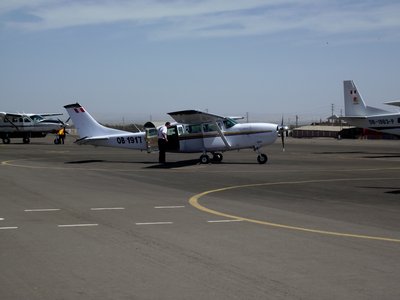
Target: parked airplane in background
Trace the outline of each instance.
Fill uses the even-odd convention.
[[[207,153],[211,153],[213,161],[219,162],[223,160],[222,152],[247,148],[253,148],[258,154],[257,161],[261,164],[267,163],[267,155],[259,151],[261,147],[274,143],[280,133],[283,141],[286,126],[268,123],[249,123],[239,124],[233,119],[195,110],[186,110],[168,113],[176,121],[168,129],[168,139],[167,152],[190,153],[201,153],[200,163],[207,163],[211,160]],[[109,128],[98,123],[79,103],[64,106],[73,122],[80,138],[75,142],[79,144],[88,144],[96,146],[103,146],[129,148],[138,150],[157,151],[157,128],[149,122],[145,132],[139,132],[135,133]]]
[[[0,137],[3,141],[4,144],[9,144],[11,138],[22,138],[24,144],[30,143],[30,138],[34,138],[45,137],[49,133],[53,133],[57,132],[60,128],[68,125],[60,120],[48,119],[44,117],[56,116],[63,115],[59,113],[36,114],[14,113],[0,112]]]
[[[350,81],[344,81],[344,94],[345,112],[345,116],[341,118],[350,124],[357,127],[370,129],[375,131],[393,134],[400,135],[400,112],[393,112],[373,107],[367,106],[361,96],[353,81],[349,80]],[[400,106],[400,101],[395,101],[391,102],[386,102],[385,104],[396,106]]]

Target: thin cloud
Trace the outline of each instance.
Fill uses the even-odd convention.
[[[80,26],[111,24],[123,22],[130,22],[141,26],[146,30],[148,38],[159,39],[244,36],[276,34],[293,31],[303,31],[316,34],[336,35],[354,33],[363,33],[390,30],[398,30],[400,26],[400,4],[390,1],[369,2],[365,1],[307,1],[273,0],[269,1],[251,0],[244,1],[238,0],[197,0],[186,1],[180,0],[158,1],[60,1],[38,0],[3,0],[0,4],[0,15],[18,14],[31,17],[21,18],[8,17],[4,22],[8,28],[15,28],[28,31],[43,30],[52,30]]]

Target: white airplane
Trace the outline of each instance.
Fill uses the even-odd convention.
[[[190,153],[201,153],[200,162],[204,164],[211,162],[208,153],[212,153],[212,161],[221,162],[223,158],[222,152],[247,148],[251,148],[258,153],[257,160],[260,164],[267,163],[267,154],[259,152],[261,147],[274,143],[280,133],[284,148],[284,131],[288,131],[286,126],[268,123],[249,123],[239,124],[234,119],[194,110],[186,110],[168,113],[177,122],[168,127],[168,139],[167,152]],[[99,124],[79,103],[64,106],[67,111],[77,130],[79,137],[76,143],[93,145],[136,149],[150,152],[157,151],[157,128],[150,122],[146,123],[146,131],[134,133],[110,128]]]
[[[362,128],[366,128],[372,130],[396,135],[400,135],[400,112],[393,112],[373,107],[367,106],[363,100],[361,95],[355,85],[353,81],[349,80],[344,82],[344,94],[345,112],[345,116],[341,118],[352,125]],[[400,101],[394,101],[392,102],[386,102],[387,105],[400,106]]]
[[[30,138],[40,138],[44,137],[49,133],[55,133],[62,127],[68,126],[69,125],[58,119],[57,120],[45,118],[45,117],[58,116],[63,115],[59,113],[33,114],[0,112],[0,137],[3,141],[4,144],[9,144],[11,138],[23,138],[23,143],[27,144],[30,143]]]

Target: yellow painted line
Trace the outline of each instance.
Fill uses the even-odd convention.
[[[363,239],[384,241],[400,243],[400,239],[385,237],[372,236],[338,232],[321,230],[276,223],[241,217],[217,211],[204,206],[199,203],[199,199],[207,195],[234,189],[262,186],[284,185],[291,184],[300,184],[319,183],[328,182],[351,181],[363,181],[397,179],[395,178],[352,178],[350,179],[338,179],[316,180],[293,181],[269,183],[250,184],[234,186],[211,190],[193,196],[189,199],[189,203],[198,210],[211,214],[240,221],[245,221],[261,225],[285,229],[332,236],[356,238]]]

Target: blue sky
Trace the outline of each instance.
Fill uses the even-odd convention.
[[[400,99],[400,3],[396,1],[373,1],[273,0],[269,1],[247,0],[166,0],[162,1],[92,0],[1,0],[0,8],[0,111],[65,112],[62,105],[78,102],[101,121],[118,121],[124,118],[125,122],[168,119],[166,112],[184,109],[200,109],[222,115],[244,115],[248,112],[251,120],[278,122],[283,114],[286,122],[294,122],[296,113],[302,121],[313,121],[330,116],[332,103],[337,115],[343,108],[343,80],[353,79],[369,105],[384,108],[383,102]]]

